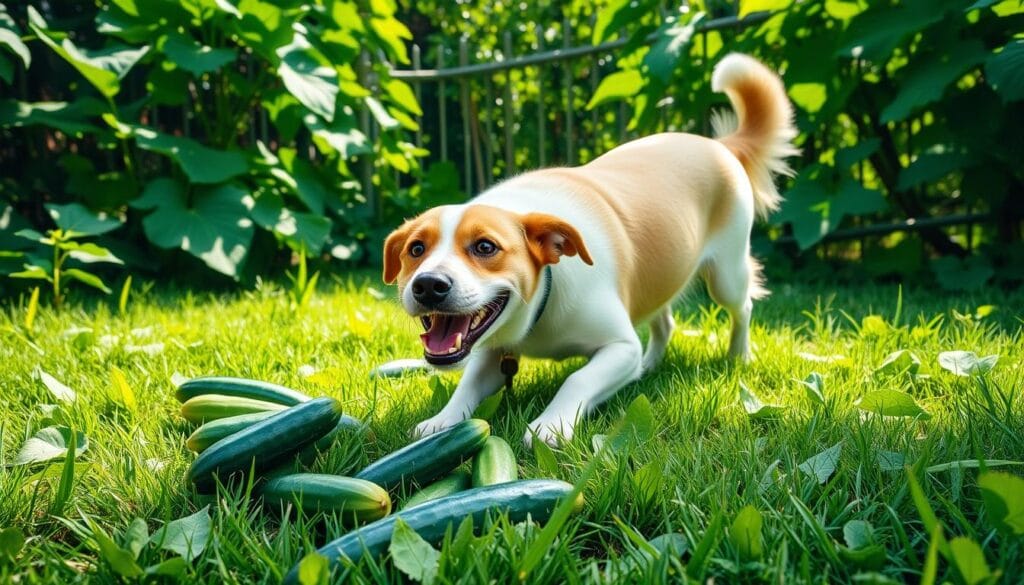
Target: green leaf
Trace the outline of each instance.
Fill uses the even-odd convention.
[[[882,3],[874,4],[867,10],[854,17],[843,35],[843,39],[840,44],[842,48],[836,53],[840,56],[850,56],[877,62],[884,62],[896,47],[908,36],[942,19],[946,11],[931,0],[910,0],[891,5]]]
[[[37,378],[57,400],[64,402],[74,402],[78,395],[70,388],[43,370],[41,367],[37,367],[34,372]]]
[[[897,471],[903,469],[905,464],[905,457],[902,453],[883,450],[879,450],[876,454],[876,461],[882,471]]]
[[[763,556],[762,539],[762,517],[759,511],[751,505],[747,505],[738,513],[729,530],[729,539],[738,552],[741,560],[748,561],[758,560]]]
[[[278,153],[282,164],[289,174],[294,189],[299,198],[313,214],[323,215],[325,203],[332,195],[321,179],[313,165],[309,161],[297,156],[295,149],[281,148]]]
[[[793,0],[740,0],[739,5],[739,17],[742,18],[754,12],[783,10],[789,7]]]
[[[648,52],[644,57],[643,62],[649,72],[663,83],[667,84],[671,81],[673,72],[680,59],[689,54],[692,39],[698,24],[702,22],[705,16],[705,12],[695,12],[684,24],[675,17],[668,17],[655,34],[656,39]]]
[[[383,129],[388,130],[397,128],[399,124],[398,120],[391,116],[379,101],[371,97],[366,97],[364,102],[376,121]]]
[[[1024,479],[1012,474],[1001,472],[986,471],[978,476],[978,485],[981,491],[989,522],[1001,532],[1018,536],[1024,534]]]
[[[876,543],[872,526],[869,522],[861,520],[851,520],[844,525],[843,532],[846,546],[837,548],[842,559],[861,569],[870,570],[879,570],[884,566],[886,558],[885,548]]]
[[[234,61],[237,53],[230,48],[219,48],[215,49],[201,44],[191,37],[179,32],[173,32],[167,35],[160,48],[163,52],[174,65],[188,71],[197,77],[203,74],[213,72]]]
[[[634,488],[637,498],[637,505],[642,506],[649,505],[656,501],[664,482],[664,462],[657,460],[652,460],[635,471],[633,475]]]
[[[138,556],[149,540],[149,533],[147,524],[145,520],[141,518],[134,518],[125,531],[122,537],[122,542],[132,554],[134,558],[138,558]]]
[[[188,566],[186,560],[180,557],[173,557],[173,558],[165,560],[157,564],[145,568],[144,572],[148,576],[168,577],[175,580],[179,580],[185,575]]]
[[[473,412],[473,418],[477,418],[485,420],[491,420],[494,415],[497,411],[501,403],[503,396],[503,391],[499,390],[481,402]]]
[[[791,223],[794,237],[801,249],[807,249],[838,228],[846,216],[855,216],[886,209],[887,202],[880,192],[866,188],[850,177],[844,177],[834,186],[819,176],[823,170],[820,165],[811,165],[802,171],[788,192],[781,208],[774,216],[775,221]]]
[[[12,526],[0,530],[0,561],[13,561],[23,548],[26,540],[24,534],[21,529]]]
[[[552,477],[557,477],[559,472],[557,461],[551,448],[543,440],[534,439],[532,442],[532,447],[537,463],[539,469],[546,475]]]
[[[21,39],[18,31],[8,27],[8,25],[0,25],[0,46],[4,46],[21,60],[24,68],[27,69],[31,66],[31,52]]]
[[[622,447],[628,441],[635,441],[635,444],[642,444],[654,437],[655,431],[655,421],[652,406],[646,394],[639,394],[628,406],[623,417],[618,424],[613,435],[612,449]]]
[[[314,550],[304,556],[300,561],[298,565],[298,581],[300,585],[328,585],[330,576],[329,563],[327,558]]]
[[[383,43],[384,47],[390,56],[402,64],[408,64],[409,60],[404,40],[410,40],[414,37],[406,26],[393,17],[382,18],[374,16],[369,20],[370,28],[373,32]]]
[[[122,370],[115,366],[111,366],[110,375],[110,386],[109,395],[114,402],[132,412],[137,411],[137,401],[133,390]]]
[[[639,70],[631,69],[615,72],[603,79],[585,108],[590,110],[597,106],[610,101],[626,99],[637,94],[644,87],[644,80]]]
[[[298,212],[286,208],[280,195],[268,190],[262,190],[256,199],[250,215],[258,225],[272,231],[283,239],[295,252],[305,249],[306,253],[314,255],[320,253],[330,233],[331,220],[323,215]]]
[[[814,114],[820,111],[822,107],[826,102],[828,94],[826,84],[818,82],[811,83],[798,83],[790,85],[787,92],[794,104],[810,114]]]
[[[50,426],[39,431],[24,443],[15,458],[13,465],[18,466],[45,462],[55,459],[63,458],[67,453],[69,443],[74,439],[75,449],[78,454],[84,453],[88,447],[88,440],[83,432],[75,431],[73,439],[71,429],[65,426]]]
[[[372,145],[365,134],[355,127],[354,122],[351,116],[338,117],[330,126],[324,124],[322,120],[315,116],[308,116],[302,120],[313,135],[313,140],[319,150],[325,154],[336,152],[344,159],[349,159],[359,155],[371,153],[373,149]]]
[[[211,184],[224,182],[248,171],[248,160],[243,152],[230,150],[225,151],[209,148],[192,139],[164,134],[146,127],[118,124],[114,126],[136,138],[136,144],[142,149],[160,153],[170,157],[179,164],[192,183]]]
[[[967,585],[976,585],[990,582],[993,575],[987,563],[981,547],[973,540],[965,536],[960,536],[949,541],[950,558],[951,562],[956,568],[961,577]]]
[[[79,203],[66,204],[68,205],[49,204],[45,206],[57,226],[64,231],[79,235],[92,236],[103,234],[121,227],[122,223],[119,219],[114,218],[103,212],[95,213]]]
[[[100,291],[106,294],[110,294],[112,292],[98,276],[80,269],[71,268],[61,270],[61,276],[65,279],[75,280]]]
[[[392,101],[400,106],[408,113],[422,117],[423,113],[412,89],[407,83],[397,79],[392,79],[384,83],[383,87]]]
[[[824,396],[824,382],[821,374],[817,372],[812,372],[805,380],[799,381],[804,387],[808,397],[811,401],[821,406],[826,404]]]
[[[955,291],[965,291],[978,290],[988,283],[995,274],[994,270],[989,259],[982,256],[969,256],[963,259],[952,256],[945,256],[931,260],[931,269],[941,287],[946,290]]]
[[[713,515],[707,526],[703,535],[694,549],[689,561],[686,566],[687,574],[696,581],[703,582],[702,577],[712,554],[717,547],[722,537],[722,531],[725,521],[724,509],[719,508]]]
[[[875,374],[888,375],[898,375],[907,372],[912,375],[916,375],[919,369],[921,363],[915,354],[907,350],[899,350],[890,353],[879,367],[875,369]]]
[[[868,393],[855,402],[859,409],[883,416],[898,417],[913,417],[926,420],[932,417],[919,406],[912,396],[904,392],[892,390],[876,390]]]
[[[80,137],[87,133],[100,132],[101,128],[92,123],[92,118],[105,112],[107,107],[94,97],[84,96],[72,102],[25,102],[14,100],[0,100],[0,127],[25,127],[39,125],[56,129],[74,137]]]
[[[974,352],[964,351],[949,351],[940,353],[938,357],[938,361],[940,366],[953,374],[964,377],[985,374],[992,370],[995,366],[999,357],[998,355],[991,355],[980,358]]]
[[[591,44],[597,45],[611,38],[629,25],[636,22],[645,15],[655,9],[655,4],[647,0],[609,0],[606,5],[598,9],[591,40]]]
[[[99,549],[99,555],[111,568],[115,573],[123,577],[130,578],[140,577],[143,573],[142,568],[136,563],[135,558],[131,552],[120,547],[107,535],[99,530],[94,530],[93,537],[97,544]]]
[[[60,249],[68,251],[70,257],[80,262],[87,263],[104,263],[123,264],[122,260],[118,258],[108,249],[90,242],[79,243],[81,242],[66,241],[58,245]]]
[[[798,469],[814,479],[820,484],[824,484],[831,476],[835,472],[841,452],[842,443],[840,442],[827,449],[811,457],[799,464]]]
[[[435,549],[403,521],[398,517],[395,525],[389,549],[390,554],[395,566],[412,580],[426,584],[432,583],[437,574],[440,556],[440,552]]]
[[[900,85],[896,98],[881,111],[881,122],[886,123],[905,119],[921,107],[941,99],[947,86],[958,79],[971,68],[984,60],[987,54],[980,40],[972,39],[949,47],[945,55],[937,58],[921,59],[914,60],[909,67],[910,71]]]
[[[868,158],[878,150],[881,144],[881,140],[877,138],[869,138],[864,140],[860,140],[852,146],[846,147],[841,149],[836,152],[835,157],[836,166],[840,168],[848,168],[861,161]]]
[[[65,38],[59,43],[35,23],[43,19],[34,8],[29,6],[30,21],[29,26],[38,38],[69,63],[106,97],[111,98],[119,93],[121,80],[128,72],[149,50],[149,45],[135,48],[113,42],[102,49],[94,51],[87,51],[79,48],[69,38]]]
[[[282,59],[277,71],[289,92],[311,111],[330,122],[334,119],[335,103],[339,89],[337,72],[326,58],[307,41],[304,35],[296,34],[290,44],[278,49],[276,54]]]
[[[897,190],[907,190],[922,184],[934,183],[953,172],[970,166],[974,164],[973,157],[957,152],[946,152],[942,153],[926,153],[919,156],[906,168],[901,169],[897,184]]]
[[[191,207],[187,206],[186,188],[172,179],[162,178],[151,182],[133,206],[142,209],[155,209],[143,219],[143,229],[152,243],[163,248],[179,248],[199,258],[211,268],[223,274],[237,278],[240,266],[248,252],[254,229],[248,217],[251,198],[245,190],[229,183],[212,188],[196,189],[192,197]]]
[[[192,515],[171,521],[154,533],[150,541],[162,549],[171,551],[179,555],[187,561],[190,562],[200,555],[205,549],[210,538],[212,522],[208,511],[210,506],[206,506]]]
[[[1007,44],[1002,51],[989,57],[985,65],[985,74],[987,82],[994,88],[1004,102],[1018,101],[1024,99],[1024,40],[1018,39]]]
[[[764,404],[758,396],[741,382],[739,386],[739,398],[744,409],[750,418],[756,420],[772,419],[780,417],[785,410],[785,406],[769,404]]]

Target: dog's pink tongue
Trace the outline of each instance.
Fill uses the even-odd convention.
[[[432,354],[439,355],[447,354],[456,344],[457,339],[461,333],[464,342],[470,327],[472,315],[435,315],[431,322],[431,328],[420,336],[426,351]]]

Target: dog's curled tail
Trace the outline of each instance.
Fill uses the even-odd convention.
[[[746,170],[753,187],[755,210],[758,216],[763,218],[779,207],[782,199],[774,184],[773,174],[792,175],[793,171],[784,159],[800,152],[791,142],[798,134],[793,122],[793,111],[780,77],[755,59],[746,55],[734,53],[728,55],[717,64],[712,74],[712,90],[718,92],[724,92],[729,98],[735,113],[716,112],[712,119],[715,136],[736,156]]]

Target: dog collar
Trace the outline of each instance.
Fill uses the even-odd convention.
[[[544,279],[542,296],[538,309],[533,318],[527,333],[527,336],[539,321],[543,314],[550,296],[553,280],[552,271],[550,265],[544,267]],[[501,357],[500,364],[500,371],[505,377],[505,389],[511,391],[514,377],[518,371],[519,366],[517,357],[511,353],[506,353]]]

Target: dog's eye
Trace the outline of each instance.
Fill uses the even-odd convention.
[[[423,255],[425,251],[425,245],[419,241],[414,241],[409,247],[408,253],[413,257],[417,258]]]
[[[473,251],[477,256],[486,257],[494,255],[498,250],[497,244],[487,239],[481,239],[473,244]]]

